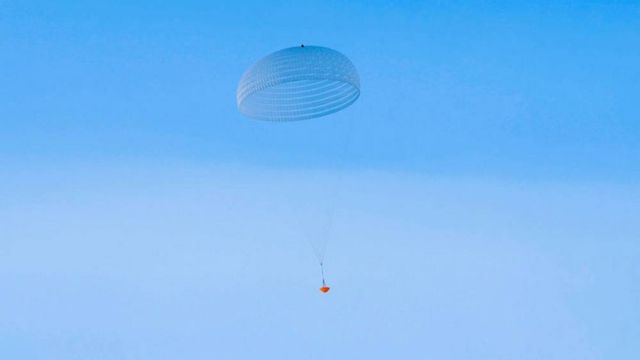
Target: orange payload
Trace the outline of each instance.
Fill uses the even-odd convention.
[[[320,291],[324,293],[325,293],[329,292],[330,288],[331,287],[324,286],[320,288]]]

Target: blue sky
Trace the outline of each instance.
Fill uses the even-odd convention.
[[[631,2],[446,2],[236,2],[232,4],[186,1],[167,6],[146,2],[33,2],[29,4],[1,1],[0,14],[0,357],[16,359],[406,358],[475,359],[636,359],[640,351],[640,270],[640,141],[638,98],[640,91],[640,6]],[[347,54],[361,73],[362,96],[353,106],[331,117],[292,124],[271,124],[244,119],[235,108],[235,89],[242,72],[256,60],[273,51],[301,43],[328,46]],[[331,294],[319,294],[319,271],[307,240],[319,232],[333,200],[337,204],[326,261]]]

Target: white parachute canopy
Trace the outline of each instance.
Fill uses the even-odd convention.
[[[266,56],[248,69],[242,77],[238,86],[236,96],[238,109],[244,115],[255,119],[275,121],[292,121],[316,118],[340,111],[355,102],[360,94],[360,83],[358,73],[350,60],[339,52],[326,47],[302,46],[283,49]]]

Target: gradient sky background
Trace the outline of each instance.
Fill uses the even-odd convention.
[[[149,2],[0,2],[0,359],[370,359],[374,358],[497,359],[637,359],[640,354],[640,7],[635,2],[434,2],[430,4],[408,1],[229,2],[183,1],[170,6]],[[355,105],[334,116],[290,125],[245,120],[235,109],[235,89],[242,72],[256,60],[273,51],[301,43],[328,46],[347,54],[361,73],[362,95]],[[316,235],[334,198],[337,212],[325,263],[332,292],[319,294],[320,273],[306,238]]]

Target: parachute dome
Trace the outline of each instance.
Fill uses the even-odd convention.
[[[339,52],[325,47],[313,46],[300,46],[285,49],[275,52],[261,59],[247,70],[242,77],[238,86],[236,96],[238,109],[242,114],[255,119],[275,121],[290,121],[310,119],[327,115],[342,110],[356,101],[360,94],[360,86],[359,77],[355,67],[349,59]]]

